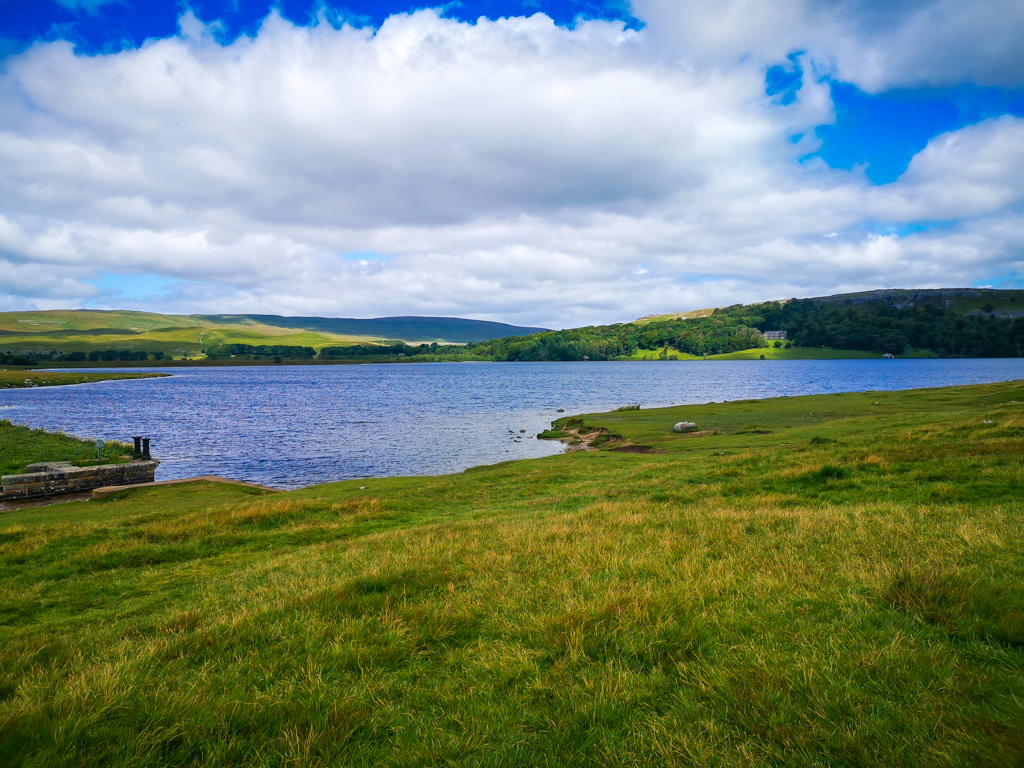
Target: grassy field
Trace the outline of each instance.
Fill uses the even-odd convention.
[[[0,369],[0,389],[9,388],[23,388],[49,386],[58,386],[89,383],[102,381],[147,378],[166,376],[170,374],[142,373],[112,373],[108,374],[43,371],[28,369],[20,369],[14,370]]]
[[[702,318],[710,316],[715,312],[714,308],[703,309],[648,315],[633,321],[637,325],[646,325],[655,322],[661,322],[683,318],[688,319]]]
[[[62,352],[114,349],[135,351],[160,352],[177,357],[201,355],[202,348],[230,344],[309,346],[319,351],[323,346],[344,346],[355,343],[440,342],[460,343],[471,340],[480,340],[532,330],[509,325],[454,318],[386,318],[382,319],[296,318],[261,315],[164,315],[131,311],[54,310],[26,312],[0,312],[0,350],[9,349],[13,351],[54,350]]]
[[[96,463],[96,450],[94,441],[81,439],[60,433],[52,433],[13,424],[5,420],[0,420],[0,475],[17,474],[23,472],[28,464],[40,462],[70,461],[77,465],[91,465]],[[134,447],[125,443],[110,441],[105,444],[102,455],[103,463],[117,463],[130,460]]]
[[[878,359],[880,355],[872,352],[857,350],[846,350],[823,347],[810,348],[802,347],[778,348],[770,346],[766,348],[757,348],[722,354],[699,356],[684,353],[670,347],[664,350],[670,361],[674,355],[676,360],[759,360],[762,354],[766,359],[789,360],[816,359]],[[661,360],[662,350],[640,350],[623,360]]]
[[[1024,761],[1024,471],[1024,383],[946,389],[783,398],[586,416],[570,424],[607,435],[603,450],[479,468],[458,475],[352,481],[266,496],[254,489],[200,483],[128,491],[105,501],[78,502],[0,515],[0,765],[199,765],[750,766],[1014,766]],[[697,421],[699,432],[675,435],[672,424]]]
[[[310,346],[318,349],[324,346],[342,346],[367,339],[359,336],[323,333],[277,327],[241,319],[229,324],[223,321],[207,320],[200,316],[168,316],[134,312],[51,311],[0,313],[0,347],[15,350],[53,349],[62,352],[113,349],[143,350],[177,356],[201,354],[200,333],[204,347],[230,343]]]

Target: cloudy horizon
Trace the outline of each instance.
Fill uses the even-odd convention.
[[[300,19],[283,7],[251,9],[244,25],[210,3],[172,11],[173,29],[140,40],[114,22],[133,4],[52,0],[52,18],[14,19],[1,31],[0,92],[0,311],[57,308],[132,309],[174,313],[246,313],[356,317],[407,315],[456,316],[557,328],[626,321],[654,313],[882,288],[1024,287],[1024,5],[1004,0],[967,6],[946,0],[782,2],[636,0],[632,3],[511,3],[489,17],[470,9],[383,6],[362,15],[318,2]]]

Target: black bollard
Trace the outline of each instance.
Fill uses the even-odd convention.
[[[141,446],[142,436],[133,436],[134,444],[134,455],[133,457],[136,461],[142,457],[142,450]]]
[[[150,449],[150,438],[146,437],[147,438],[142,438],[142,460],[151,460]]]

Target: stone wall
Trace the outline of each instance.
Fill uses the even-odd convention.
[[[152,459],[123,464],[86,467],[74,467],[68,462],[45,463],[28,465],[26,474],[0,476],[0,501],[7,501],[62,494],[82,492],[105,486],[154,482],[156,469],[160,462]]]

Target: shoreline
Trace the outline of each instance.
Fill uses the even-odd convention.
[[[739,356],[735,353],[699,358],[661,359],[561,360],[530,360],[518,361],[496,360],[427,360],[405,359],[333,360],[283,360],[279,363],[261,360],[182,359],[175,360],[143,361],[47,362],[29,366],[17,366],[6,364],[0,368],[0,374],[5,370],[19,372],[42,371],[67,371],[83,369],[163,368],[333,366],[370,365],[445,364],[473,364],[490,363],[511,364],[588,363],[654,363],[775,362],[877,360],[887,359],[881,355],[850,349],[851,354],[839,355],[824,355],[808,354],[804,356],[765,357]],[[909,360],[1014,360],[1020,357],[994,357],[922,356],[908,355],[888,358],[895,361]]]
[[[110,381],[134,380],[169,377],[173,374],[148,372],[142,373],[79,373],[35,367],[20,370],[0,369],[0,390],[11,389],[29,389],[62,386],[73,386]]]

